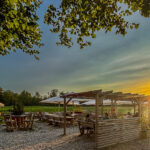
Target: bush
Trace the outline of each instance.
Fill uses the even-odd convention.
[[[15,103],[13,107],[13,114],[16,115],[22,115],[24,112],[24,107],[22,103]]]

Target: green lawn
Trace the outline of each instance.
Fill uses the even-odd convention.
[[[60,108],[57,106],[25,106],[24,109],[25,112],[40,112],[38,111],[47,112],[54,112],[63,111],[63,106],[60,107]],[[72,106],[68,106],[67,109],[67,111],[71,111],[81,109],[79,110],[90,111],[94,111],[95,109],[95,107],[93,106],[81,106],[77,107],[79,106],[74,107]],[[133,112],[133,107],[129,106],[118,106],[117,108],[118,112],[122,113]],[[4,107],[0,107],[0,112],[9,112],[7,111],[12,110],[12,106],[6,106]],[[110,111],[110,106],[105,106],[104,109],[104,111]]]
[[[25,112],[40,112],[38,111],[47,112],[54,112],[63,111],[63,107],[60,107],[60,108],[57,106],[25,106],[24,109]],[[8,112],[8,111],[13,109],[13,107],[11,106],[6,106],[4,107],[0,107],[0,111],[3,112]],[[68,107],[68,111],[72,111],[73,109],[73,107]]]

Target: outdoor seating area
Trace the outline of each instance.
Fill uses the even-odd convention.
[[[44,112],[46,113],[39,112],[39,121],[47,122],[50,126],[51,125],[63,127],[64,125],[64,118],[63,113],[56,113],[52,114],[48,113]],[[68,113],[68,116],[66,116],[67,125],[69,126],[74,125],[75,120],[75,116],[72,116],[72,115]]]
[[[0,0],[0,66],[1,70],[0,75],[0,150],[150,150],[150,28],[150,0]]]
[[[146,107],[149,106],[149,98],[142,95],[133,94],[113,93],[112,91],[102,92],[102,90],[97,90],[99,91],[94,91],[78,93],[67,94],[62,97],[63,101],[61,105],[63,106],[64,110],[63,112],[52,112],[54,113],[44,112],[40,111],[36,113],[32,113],[26,112],[20,115],[8,114],[3,114],[6,130],[9,131],[21,130],[25,131],[33,129],[33,125],[38,123],[39,124],[46,124],[50,128],[56,129],[60,128],[61,131],[64,130],[64,135],[69,135],[68,131],[70,128],[75,129],[76,133],[82,137],[88,137],[94,140],[95,145],[94,148],[99,149],[126,142],[138,139],[140,138],[142,131],[143,122],[145,123],[142,118],[144,115],[142,106],[144,105],[146,111]],[[67,104],[69,104],[72,98],[81,99],[86,99],[87,102],[88,99],[95,101],[91,103],[95,105],[93,105],[89,108],[83,105],[84,103],[78,104],[73,111],[67,111]],[[130,107],[132,111],[126,111],[126,113],[121,113],[117,108],[117,100],[122,101],[130,101]],[[149,119],[150,112],[148,108],[147,114]],[[105,106],[103,101],[107,100],[107,106]],[[148,123],[150,123],[148,119]]]

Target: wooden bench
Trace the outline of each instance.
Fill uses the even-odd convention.
[[[89,136],[90,135],[95,133],[95,122],[94,121],[92,122],[83,121],[79,120],[78,122],[80,134],[83,135],[85,134]],[[86,134],[85,132],[86,130]]]
[[[6,126],[6,130],[9,131],[15,131],[13,130],[17,128],[17,124],[16,120],[13,120],[11,114],[4,114],[4,119]]]

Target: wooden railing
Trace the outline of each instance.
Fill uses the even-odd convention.
[[[96,135],[96,145],[97,149],[99,149],[105,147],[111,146],[116,144],[130,141],[139,138],[141,130],[141,127],[140,122],[138,117],[133,117],[135,118],[121,119],[115,119],[100,121],[98,125],[98,129]]]

